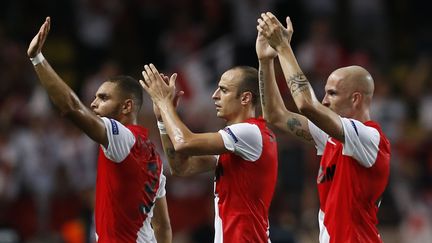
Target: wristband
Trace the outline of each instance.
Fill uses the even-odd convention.
[[[163,134],[167,134],[165,126],[163,122],[159,121],[157,121],[157,125],[160,133],[161,135]]]
[[[45,61],[45,59],[41,52],[39,53],[35,56],[36,57],[30,58],[30,60],[34,66],[35,66],[43,62],[44,59]]]

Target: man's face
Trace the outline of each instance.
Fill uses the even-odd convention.
[[[352,117],[354,107],[353,109],[352,96],[353,92],[349,85],[347,85],[345,79],[344,81],[343,76],[337,73],[332,73],[329,77],[326,84],[325,89],[325,95],[322,101],[322,104],[328,107],[336,113],[343,117]]]
[[[120,92],[116,89],[116,84],[112,82],[104,82],[99,88],[96,93],[95,98],[91,105],[92,110],[100,117],[106,117],[116,119],[118,120],[121,114],[121,109],[123,105],[123,101],[121,98]]]
[[[239,75],[241,75],[240,70],[228,70],[222,75],[217,88],[212,97],[215,102],[217,114],[217,117],[222,118],[228,121],[234,119],[236,115],[238,115],[241,108],[241,99],[238,95]]]

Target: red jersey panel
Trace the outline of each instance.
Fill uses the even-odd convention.
[[[153,145],[149,140],[147,136],[147,130],[141,126],[131,125],[127,127],[136,139],[124,160],[115,162],[107,158],[101,147],[98,160],[96,191],[96,200],[95,217],[96,231],[98,242],[111,242],[115,243],[134,242],[155,242],[153,231],[150,227],[149,221],[151,217],[153,206],[157,195],[162,169],[162,163]],[[112,124],[111,131],[106,131],[115,136],[119,134],[118,123],[111,119]]]
[[[233,153],[226,153],[219,156],[215,179],[215,207],[216,212],[215,225],[216,234],[215,238],[215,242],[235,243],[244,242],[269,242],[268,229],[269,231],[268,213],[275,187],[277,178],[277,144],[273,132],[267,128],[264,120],[252,118],[245,121],[245,123],[253,124],[257,135],[262,137],[254,140],[251,144],[258,148],[247,148],[243,158],[236,153],[236,149]],[[254,132],[249,130],[246,134],[237,130],[233,126],[229,126],[223,130],[231,136],[234,143],[242,143],[244,139],[250,139],[250,134]],[[253,157],[256,150],[260,153],[256,159],[251,161],[249,157]],[[260,140],[260,144],[255,142]]]
[[[387,185],[389,176],[390,144],[377,123],[370,121],[363,124],[355,120],[343,118],[345,137],[345,144],[328,136],[320,163],[320,169],[317,180],[320,203],[320,242],[343,243],[355,243],[382,242],[376,226],[378,222],[377,213],[381,197]]]

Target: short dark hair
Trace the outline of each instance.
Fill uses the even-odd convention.
[[[127,98],[129,98],[133,99],[135,104],[136,104],[137,109],[136,110],[138,113],[142,105],[143,99],[143,93],[142,88],[138,81],[132,77],[130,76],[122,75],[118,75],[120,76],[116,76],[110,77],[107,81],[107,82],[111,82],[117,84],[117,86],[122,94]]]
[[[244,92],[251,92],[252,94],[252,102],[253,106],[256,106],[259,100],[259,96],[258,94],[259,90],[258,79],[258,71],[256,68],[248,66],[238,66],[233,68],[234,71],[236,69],[242,71],[241,81],[238,88],[237,95],[238,96],[239,96]]]

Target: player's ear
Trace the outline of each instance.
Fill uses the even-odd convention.
[[[132,99],[126,99],[123,104],[122,109],[122,114],[127,114],[131,112],[132,112],[134,103]]]
[[[363,96],[362,95],[360,92],[354,92],[352,95],[351,99],[353,106],[359,106],[361,104]]]
[[[246,105],[247,103],[251,103],[252,101],[252,93],[249,91],[245,91],[247,92],[243,92],[241,96],[241,103],[242,105]]]

